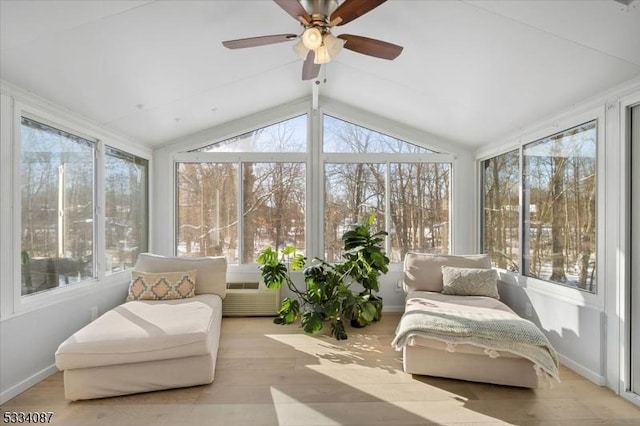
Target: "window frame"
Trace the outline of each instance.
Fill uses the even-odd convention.
[[[306,252],[309,257],[322,256],[324,243],[324,227],[320,226],[324,220],[324,166],[326,162],[351,163],[374,162],[394,163],[411,162],[434,163],[448,163],[450,168],[449,221],[449,253],[455,252],[454,232],[456,214],[454,210],[458,175],[456,164],[459,155],[452,153],[443,153],[447,148],[438,145],[435,138],[431,138],[422,132],[413,133],[405,128],[385,119],[383,129],[379,124],[373,125],[369,116],[351,107],[329,101],[324,107],[317,110],[309,109],[308,104],[286,106],[269,111],[266,119],[257,120],[253,117],[246,117],[236,122],[202,133],[195,139],[188,139],[183,143],[173,147],[168,159],[171,163],[171,198],[174,207],[171,213],[171,227],[172,231],[171,252],[177,256],[177,187],[176,170],[178,163],[215,162],[304,162],[306,166],[306,215],[305,228]],[[306,152],[290,153],[272,153],[258,152],[254,153],[202,152],[193,150],[290,119],[307,114],[307,148]],[[323,118],[325,114],[371,130],[440,153],[406,154],[378,153],[365,154],[347,153],[324,153],[322,149],[323,133]],[[256,273],[255,263],[229,264],[229,273],[240,274],[243,278]],[[402,267],[402,262],[395,262],[390,269],[400,271]],[[385,229],[390,229],[391,216],[387,214]],[[385,245],[390,246],[390,239],[386,240]]]
[[[453,171],[455,167],[450,154],[395,154],[387,153],[357,154],[351,153],[347,154],[333,153],[327,153],[320,156],[322,185],[324,185],[324,169],[327,164],[344,164],[375,163],[384,164],[387,169],[385,173],[385,229],[388,233],[392,228],[392,219],[389,213],[391,206],[391,196],[389,191],[390,183],[389,165],[394,163],[403,164],[411,163],[428,164],[433,163],[449,165],[449,198],[448,202],[449,214],[448,241],[449,241],[448,254],[452,252],[452,221],[453,177]],[[325,207],[324,188],[320,194],[321,205],[320,210],[322,212],[321,221],[324,222]],[[324,233],[320,235],[320,244],[317,248],[322,256],[324,252]],[[391,254],[391,238],[385,238],[385,251]],[[393,264],[401,264],[403,261],[400,261]]]
[[[110,144],[104,143],[102,146],[104,152],[101,170],[103,174],[101,181],[103,188],[100,194],[106,198],[106,158],[109,154],[106,152],[110,149],[116,151],[128,160],[141,160],[145,162],[144,167],[144,179],[147,189],[144,195],[144,199],[139,200],[144,206],[144,213],[146,217],[144,228],[141,232],[146,241],[144,248],[141,252],[148,252],[150,245],[150,196],[149,192],[150,184],[150,168],[151,162],[145,158],[131,153],[118,147],[115,147]],[[103,225],[105,228],[102,234],[104,241],[102,247],[105,252],[102,258],[106,260],[106,212],[107,204],[105,199],[103,203],[104,207],[101,211],[104,211],[103,217],[104,221]],[[105,276],[109,276],[123,271],[108,271],[105,264],[103,268]],[[134,267],[123,270],[131,269]]]
[[[482,184],[482,162],[514,150],[518,148],[520,157],[519,164],[519,235],[521,248],[518,255],[519,269],[517,273],[498,268],[500,281],[515,286],[524,288],[543,295],[551,295],[560,300],[600,309],[604,308],[604,295],[606,285],[604,281],[605,273],[605,211],[604,191],[605,185],[605,154],[607,142],[605,128],[605,106],[600,106],[566,114],[551,122],[548,121],[538,127],[508,137],[496,148],[477,151],[476,160],[476,188],[478,212],[478,250],[482,250],[483,246],[480,233],[484,219],[482,207],[483,189]],[[522,273],[523,227],[524,214],[522,206],[523,202],[523,163],[522,158],[524,146],[528,144],[557,134],[561,132],[594,120],[596,121],[597,144],[596,149],[596,204],[596,279],[597,287],[594,293],[538,278],[526,276]]]
[[[178,183],[177,176],[179,164],[192,163],[190,164],[203,163],[227,163],[240,165],[236,170],[236,190],[241,198],[243,195],[242,189],[243,187],[243,168],[239,167],[244,163],[301,163],[305,164],[305,184],[308,189],[309,170],[306,153],[285,153],[281,154],[269,153],[222,153],[202,152],[198,153],[197,160],[194,159],[190,152],[175,154],[173,163],[174,189],[173,255],[178,256],[177,248],[178,236],[177,221],[179,217],[178,212]],[[243,216],[243,203],[237,199],[238,235],[242,235],[245,221],[241,219]],[[243,244],[243,239],[239,237],[237,249],[239,254],[239,261],[243,260],[242,255],[244,249]],[[308,218],[305,222],[305,238],[306,244],[308,247],[308,240],[309,224]],[[242,263],[230,263],[230,265],[239,266],[254,265],[256,262],[246,262]],[[306,202],[308,203],[309,198],[309,194],[307,189]],[[308,212],[308,204],[304,210]],[[305,218],[309,217],[305,214]]]
[[[518,182],[518,228],[517,232],[519,249],[516,254],[516,260],[518,267],[518,272],[508,271],[515,274],[520,274],[522,266],[522,255],[523,219],[522,205],[523,201],[522,186],[522,178],[523,166],[522,162],[523,144],[516,147],[478,161],[479,203],[479,226],[478,224],[480,253],[484,253],[485,246],[484,242],[486,237],[484,218],[485,202],[484,196],[485,176],[482,162],[491,160],[503,155],[516,151],[518,152],[518,168],[517,172]],[[492,267],[500,270],[509,271],[493,266],[493,259],[492,258]]]
[[[8,280],[12,285],[2,285],[2,302],[0,306],[0,312],[2,320],[29,312],[64,301],[92,294],[99,290],[122,285],[127,279],[130,269],[109,274],[105,273],[104,257],[105,253],[104,194],[104,157],[105,145],[144,159],[148,162],[148,175],[152,177],[152,152],[134,144],[130,145],[116,136],[94,126],[90,123],[84,123],[62,112],[52,111],[45,106],[8,94],[13,107],[11,113],[11,184],[12,202],[10,243],[2,253],[11,259],[11,266]],[[22,221],[21,216],[21,178],[20,173],[22,138],[21,126],[22,116],[91,141],[95,142],[94,159],[95,163],[94,174],[94,215],[94,277],[68,286],[54,288],[44,291],[22,296],[21,291],[21,260],[19,255],[21,248]],[[150,207],[152,200],[152,185],[150,179],[147,185],[147,202]],[[148,208],[147,217],[147,229],[151,223],[151,212]],[[147,232],[147,245],[151,246],[152,240]]]

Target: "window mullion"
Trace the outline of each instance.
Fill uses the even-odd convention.
[[[324,218],[325,214],[324,201],[324,164],[322,152],[322,142],[323,138],[322,121],[322,114],[317,111],[310,112],[309,129],[309,136],[310,140],[308,165],[310,180],[306,185],[310,189],[308,199],[307,217],[308,221],[307,227],[309,237],[307,243],[308,254],[324,258],[325,243],[324,236]]]
[[[386,163],[385,180],[385,229],[387,230],[388,234],[385,240],[385,250],[387,253],[391,253],[391,238],[392,232],[391,209],[391,175],[391,163],[387,161]]]
[[[243,182],[244,172],[243,173],[244,166],[244,162],[237,162],[238,166],[236,172],[236,190],[239,195],[239,199],[236,207],[237,213],[238,228],[237,229],[238,258],[239,265],[245,263],[244,254],[244,229],[245,220],[244,211],[245,195],[243,190],[244,186]]]
[[[94,266],[96,272],[95,277],[102,279],[105,275],[106,243],[105,234],[105,190],[105,149],[104,142],[99,141],[96,143],[95,158],[95,183],[94,203],[95,207],[94,212],[94,239],[94,247],[95,251]]]

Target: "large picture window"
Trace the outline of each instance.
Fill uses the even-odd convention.
[[[522,149],[509,152],[482,162],[482,244],[484,251],[491,254],[494,266],[514,271],[520,271],[523,275],[591,292],[596,292],[596,278],[597,146],[597,121],[594,120],[524,145]],[[521,230],[521,244],[517,234]],[[522,167],[522,174],[520,178],[520,163]]]
[[[21,162],[20,167],[22,191],[21,202],[21,220],[22,224],[21,243],[21,294],[26,295],[75,283],[95,276],[94,259],[94,182],[95,168],[94,159],[95,141],[91,141],[23,116],[21,123]]]
[[[594,293],[596,289],[596,148],[597,132],[595,120],[523,146],[523,212],[524,216],[523,243],[523,271],[525,275],[575,287]]]
[[[22,116],[21,121],[21,156],[20,169],[21,191],[21,295],[25,296],[67,286],[131,268],[140,252],[148,250],[148,161],[125,152],[31,118]],[[96,200],[98,191],[104,192],[104,206],[98,210]],[[104,223],[104,234],[96,235],[97,222]],[[103,262],[96,259],[97,253],[104,253],[104,267],[97,269]],[[104,150],[104,156],[95,155],[98,150]],[[105,178],[99,183],[96,179],[97,174]],[[104,174],[95,173],[104,167]]]

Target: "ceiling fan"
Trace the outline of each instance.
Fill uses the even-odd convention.
[[[395,59],[403,50],[402,46],[367,37],[349,34],[341,34],[336,37],[331,32],[331,28],[349,23],[385,2],[387,0],[346,0],[339,5],[337,0],[273,0],[276,4],[301,23],[304,28],[303,34],[281,34],[246,38],[226,41],[222,42],[223,46],[233,49],[261,46],[300,39],[293,49],[303,61],[302,80],[314,79],[318,76],[321,65],[328,62],[340,52],[343,47],[358,53],[389,60]]]

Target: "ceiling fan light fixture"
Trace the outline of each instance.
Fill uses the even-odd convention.
[[[309,50],[315,50],[319,48],[322,44],[322,34],[320,30],[316,27],[311,27],[304,30],[302,37],[302,41],[305,47]]]
[[[305,60],[307,57],[309,50],[304,44],[302,40],[301,40],[293,46],[293,49],[296,54],[301,60]]]
[[[329,56],[333,57],[337,56],[341,51],[345,43],[345,40],[340,39],[329,33],[327,33],[324,38],[324,45],[326,46]]]
[[[330,55],[329,54],[328,49],[325,45],[321,45],[320,47],[315,50],[315,54],[314,63],[317,64],[323,64],[328,63],[331,59]]]

